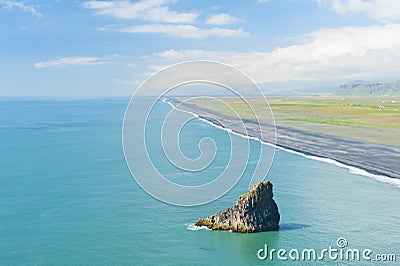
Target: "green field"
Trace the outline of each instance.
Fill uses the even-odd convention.
[[[319,96],[283,97],[268,97],[268,101],[275,118],[276,124],[300,129],[356,139],[379,143],[400,146],[400,96],[363,97]],[[222,99],[228,104],[243,118],[254,119],[254,116],[246,104],[238,98],[226,97]],[[208,100],[193,100],[189,102],[195,104],[204,108],[226,114],[226,110],[219,101],[206,99]],[[249,102],[256,108],[266,108],[267,106],[264,100],[257,98],[251,98]],[[261,116],[260,121],[264,120]]]

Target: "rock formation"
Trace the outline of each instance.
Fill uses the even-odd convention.
[[[277,205],[273,199],[273,185],[269,180],[264,182],[260,182],[252,187],[249,192],[240,196],[237,201],[233,206],[215,214],[203,219],[199,218],[196,223],[197,226],[205,226],[213,230],[231,230],[235,232],[247,233],[265,231],[275,231],[279,229],[279,224],[280,216]]]

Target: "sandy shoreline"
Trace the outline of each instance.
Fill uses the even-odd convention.
[[[276,126],[276,145],[279,147],[308,155],[331,159],[343,164],[361,169],[373,174],[386,176],[392,178],[400,179],[400,165],[399,161],[400,147],[386,145],[356,140],[330,135],[300,130],[292,128],[280,126]],[[253,121],[249,120],[244,120],[247,132],[240,132],[243,130],[237,125],[242,122],[236,119],[190,104],[181,104],[179,107],[180,110],[196,114],[200,118],[217,125],[221,122],[229,129],[239,134],[259,139],[264,142],[269,143],[275,143],[274,139],[270,136],[266,136],[260,138],[257,124]],[[168,103],[174,106],[178,103],[173,99],[168,99]],[[262,125],[266,130],[271,129],[271,125]]]

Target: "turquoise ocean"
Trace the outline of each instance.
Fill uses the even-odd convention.
[[[200,229],[192,226],[198,217],[205,217],[232,205],[240,194],[245,193],[256,164],[260,143],[250,139],[251,153],[247,168],[241,180],[229,193],[212,203],[195,207],[172,206],[155,199],[142,190],[132,177],[126,165],[122,147],[121,133],[124,114],[129,98],[69,99],[44,99],[2,98],[0,102],[0,265],[61,265],[82,264],[119,265],[123,264],[146,265],[160,264],[165,265],[246,265],[250,264],[269,265],[315,265],[316,261],[282,261],[276,257],[259,260],[256,253],[263,248],[292,250],[314,249],[318,252],[329,247],[338,248],[337,239],[347,242],[346,248],[372,251],[372,259],[377,254],[397,254],[397,262],[386,262],[387,265],[398,265],[400,258],[400,188],[393,184],[383,182],[357,171],[276,148],[275,160],[266,178],[273,182],[275,198],[281,215],[281,231],[245,234]],[[149,150],[155,163],[173,182],[184,184],[200,184],[216,178],[227,163],[230,151],[228,133],[196,118],[183,128],[180,140],[183,150],[188,157],[196,158],[199,154],[197,143],[205,136],[211,136],[217,144],[218,150],[215,160],[206,170],[194,174],[182,172],[166,163],[164,154],[160,150],[160,130],[165,114],[172,109],[168,104],[160,102],[149,117],[150,137]],[[369,265],[374,263],[363,261],[331,260],[326,256],[320,265]]]

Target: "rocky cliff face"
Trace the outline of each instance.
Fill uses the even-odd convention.
[[[197,226],[206,226],[213,230],[231,230],[235,232],[249,233],[254,232],[278,230],[280,217],[277,205],[273,199],[273,184],[269,181],[265,181],[257,184],[252,187],[249,192],[240,196],[235,205],[222,211],[203,219],[199,218],[196,223]]]

